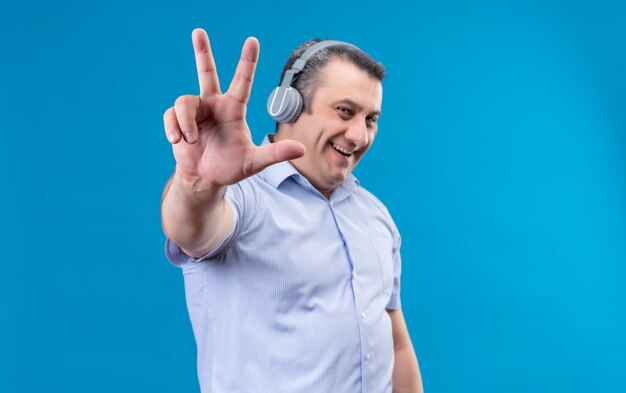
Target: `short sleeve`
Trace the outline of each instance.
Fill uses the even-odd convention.
[[[253,191],[251,185],[244,181],[227,187],[225,195],[225,199],[230,205],[234,215],[232,228],[226,238],[202,256],[198,258],[194,258],[184,253],[182,249],[168,238],[166,239],[165,248],[165,253],[168,260],[176,267],[180,267],[187,263],[208,261],[228,248],[237,237],[242,227],[247,225],[251,218],[250,212],[255,211],[251,205],[255,200]]]
[[[401,308],[400,291],[401,261],[400,247],[401,243],[401,238],[399,233],[392,221],[393,227],[393,241],[394,241],[392,258],[393,262],[393,283],[390,300],[385,308],[391,310]]]

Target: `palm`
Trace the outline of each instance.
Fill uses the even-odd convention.
[[[199,101],[205,112],[203,118],[197,119],[198,139],[195,144],[180,143],[173,146],[174,155],[177,162],[177,170],[182,171],[186,175],[209,180],[214,183],[224,185],[236,183],[244,178],[246,157],[257,147],[252,143],[249,129],[243,115],[245,108],[240,109],[241,104],[229,100],[227,96],[217,96],[203,100],[199,97]]]
[[[294,141],[283,141],[275,144],[259,147],[253,144],[248,126],[245,119],[246,109],[258,56],[258,42],[254,39],[248,39],[244,45],[239,63],[235,75],[227,92],[223,94],[220,91],[218,78],[206,33],[200,29],[193,32],[193,38],[200,88],[200,96],[183,96],[178,99],[175,106],[167,111],[165,116],[166,130],[168,126],[168,118],[175,117],[177,123],[168,128],[177,128],[184,133],[193,132],[195,141],[181,141],[180,134],[172,141],[174,154],[177,164],[177,173],[186,177],[217,185],[227,185],[235,183],[258,172],[273,163],[299,157],[304,154],[304,146]]]

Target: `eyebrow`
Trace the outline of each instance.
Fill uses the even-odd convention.
[[[333,106],[337,106],[339,104],[346,104],[352,107],[358,111],[362,111],[364,109],[362,105],[359,104],[351,99],[347,98],[346,98],[339,100],[332,103]],[[375,111],[368,114],[371,115],[381,116],[381,111]]]

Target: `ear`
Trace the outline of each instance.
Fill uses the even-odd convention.
[[[289,134],[293,123],[277,123],[277,126],[275,136],[279,138],[288,134]]]

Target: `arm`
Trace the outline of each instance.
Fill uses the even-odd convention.
[[[164,188],[161,207],[163,229],[167,237],[180,247],[190,256],[197,257],[201,256],[228,236],[234,219],[231,207],[224,199],[225,188],[259,172],[268,166],[281,161],[297,158],[304,154],[304,145],[294,141],[282,141],[259,147],[253,145],[245,115],[259,52],[259,45],[256,39],[250,38],[245,42],[235,74],[227,92],[221,94],[218,77],[208,38],[205,31],[197,28],[192,35],[200,89],[200,96],[185,95],[178,98],[173,106],[164,113],[164,123],[167,139],[171,143],[176,163],[176,171]]]
[[[394,393],[423,393],[423,388],[421,376],[417,359],[411,341],[401,308],[394,310],[387,310],[391,319],[394,344],[395,359],[392,377]]]
[[[164,188],[161,206],[162,226],[167,237],[181,248],[185,254],[196,258],[200,257],[228,236],[233,223],[233,214],[230,206],[223,197],[225,191],[224,187],[209,187],[202,189],[198,184],[191,181],[186,181],[182,176],[175,173],[170,179]]]

